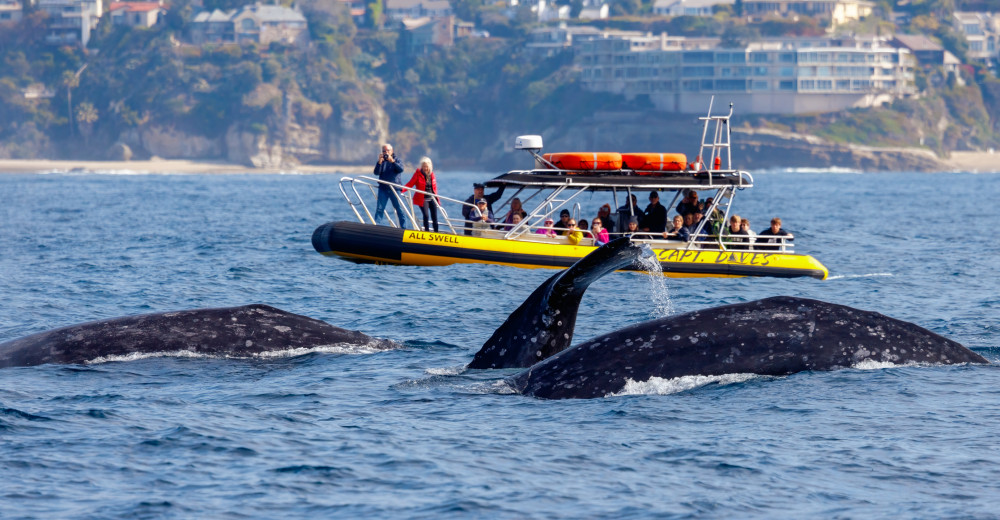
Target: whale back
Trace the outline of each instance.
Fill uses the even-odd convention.
[[[636,324],[590,340],[536,365],[510,378],[511,384],[524,394],[544,398],[592,398],[620,392],[628,380],[642,382],[654,377],[667,379],[691,375],[716,375],[746,373],[778,376],[804,371],[819,371],[850,367],[866,361],[897,364],[924,363],[930,364],[989,363],[986,359],[958,343],[916,325],[877,313],[815,300],[791,297],[774,297],[762,300],[707,309]]]
[[[47,363],[82,363],[102,357],[145,353],[186,351],[204,354],[243,357],[270,351],[348,344],[369,346],[373,348],[392,348],[395,344],[389,341],[373,338],[360,332],[343,329],[308,317],[291,313],[265,305],[257,304],[237,307],[204,309],[138,315],[84,323],[35,334],[0,344],[0,367],[37,365]]]
[[[475,369],[524,368],[565,350],[571,343],[579,306],[584,293],[593,282],[611,272],[631,265],[642,255],[650,253],[648,247],[632,243],[628,237],[621,237],[597,249],[567,269],[555,274],[533,292],[504,322],[483,345],[468,367]]]

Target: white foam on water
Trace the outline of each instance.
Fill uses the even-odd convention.
[[[371,354],[381,352],[385,350],[374,345],[356,345],[347,343],[304,348],[295,348],[243,355],[221,354],[210,354],[186,350],[151,352],[138,352],[120,355],[101,356],[85,362],[84,364],[98,364],[112,362],[127,362],[145,359],[166,357],[181,358],[236,359],[271,359],[296,357],[313,353],[323,353],[356,355]]]
[[[883,369],[909,365],[913,365],[916,363],[906,363],[900,364],[891,362],[887,362],[871,360],[864,360],[852,365],[852,368],[863,370],[879,370]]]
[[[667,277],[663,275],[662,267],[658,259],[655,255],[648,255],[640,258],[639,262],[643,269],[648,279],[648,286],[650,293],[650,298],[654,305],[652,317],[656,318],[669,316],[675,312],[673,303],[670,297],[667,282]]]
[[[868,273],[866,274],[855,274],[841,275],[829,276],[826,280],[851,279],[861,278],[880,277],[892,277],[895,275],[891,273]]]
[[[266,352],[255,353],[252,357],[264,359],[295,357],[313,353],[326,353],[356,355],[373,354],[386,350],[370,344],[361,345],[349,344],[346,343],[304,348],[297,348]]]
[[[117,355],[101,356],[91,360],[84,362],[84,364],[98,364],[112,362],[126,362],[152,358],[168,357],[187,358],[212,358],[219,357],[187,350],[179,350],[177,351],[149,352],[138,352],[121,355]]]
[[[678,393],[713,384],[727,385],[744,382],[761,376],[755,374],[743,373],[712,376],[694,375],[668,379],[653,377],[646,381],[638,382],[628,379],[622,391],[609,396],[639,395],[666,395]]]
[[[459,365],[453,367],[433,368],[429,368],[424,371],[429,375],[440,376],[453,376],[458,375],[464,373],[466,369],[466,365]]]

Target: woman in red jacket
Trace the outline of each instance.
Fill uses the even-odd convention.
[[[406,187],[413,187],[417,190],[437,194],[436,178],[434,174],[431,159],[426,156],[420,159],[419,168],[407,184]],[[425,197],[424,193],[416,192],[413,197],[413,203],[421,208],[423,219],[423,226],[425,231],[430,231],[429,226],[429,219],[433,224],[433,229],[436,234],[439,230],[438,219],[438,214],[437,210],[440,203],[437,197]],[[430,212],[430,220],[428,217],[428,212]],[[406,191],[405,187],[401,192]]]

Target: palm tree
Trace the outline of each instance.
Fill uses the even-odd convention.
[[[79,129],[85,140],[85,143],[89,143],[89,136],[91,135],[93,127],[93,123],[98,120],[98,112],[92,103],[87,102],[83,102],[78,105],[76,112],[76,116]]]

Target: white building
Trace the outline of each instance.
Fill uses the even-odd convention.
[[[998,54],[998,39],[1000,39],[1000,17],[993,13],[963,12],[954,12],[954,19],[955,26],[965,37],[969,47],[967,55],[971,59],[982,62],[991,63],[997,60]]]
[[[196,44],[213,43],[251,43],[266,44],[277,42],[303,46],[308,44],[307,20],[299,10],[279,5],[250,4],[230,11],[202,11],[193,18],[190,31],[192,42]]]
[[[765,114],[797,114],[836,111],[851,107],[875,106],[913,93],[913,57],[907,49],[891,47],[883,40],[785,39],[757,42],[742,48],[719,48],[719,40],[658,37],[650,35],[610,36],[584,41],[574,48],[584,88],[592,91],[623,94],[628,100],[646,94],[659,110],[670,112],[699,113],[704,111],[713,95],[718,102],[735,102],[747,112]]]
[[[11,22],[16,22],[20,20],[22,16],[22,4],[20,0],[0,0],[0,24]]]
[[[653,7],[653,13],[662,16],[712,16],[715,5],[733,5],[736,0],[656,0]]]
[[[385,14],[388,19],[394,21],[400,21],[404,19],[419,18],[423,18],[438,19],[453,15],[453,13],[450,3],[446,0],[385,0]]]
[[[161,2],[111,2],[108,9],[113,24],[137,27],[153,27],[166,12]]]
[[[96,26],[103,13],[103,5],[102,0],[38,0],[36,5],[38,9],[46,11],[49,15],[49,20],[46,37],[48,43],[60,45],[80,43],[85,46],[89,41],[91,32]]]
[[[609,17],[609,7],[607,3],[603,3],[597,6],[583,7],[578,15],[579,19],[591,20],[596,19],[605,19]]]

